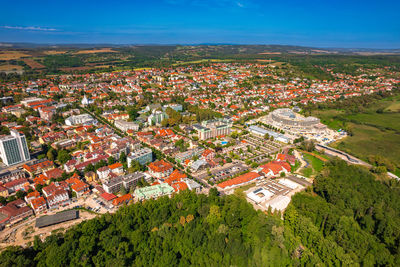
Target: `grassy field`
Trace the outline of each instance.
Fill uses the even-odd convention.
[[[332,144],[333,147],[342,150],[362,159],[368,161],[368,156],[380,155],[388,159],[398,166],[400,166],[400,132],[400,114],[398,111],[400,108],[400,95],[377,101],[359,113],[347,114],[341,110],[317,110],[312,112],[312,115],[319,117],[323,123],[327,124],[329,128],[336,129],[345,128],[350,129],[353,135]]]
[[[358,113],[360,114],[348,115],[347,118],[356,124],[363,124],[378,128],[378,129],[385,130],[389,130],[400,131],[400,113]]]
[[[345,115],[344,111],[331,109],[329,110],[316,110],[312,112],[312,116],[314,116],[320,118],[321,122],[329,127],[329,128],[338,130],[339,129],[344,128],[344,122],[339,119],[335,118],[338,116]]]
[[[309,167],[306,168],[302,170],[302,174],[307,177],[312,177],[310,176],[315,175],[318,173],[322,170],[324,166],[324,162],[321,160],[309,154],[303,154],[305,160],[309,163]]]
[[[393,131],[386,130],[384,131],[372,126],[349,123],[351,128],[353,132],[353,136],[348,137],[338,142],[333,144],[332,146],[349,153],[354,155],[364,160],[368,160],[368,156],[379,155],[384,156],[392,161],[398,165],[400,162],[400,134]]]

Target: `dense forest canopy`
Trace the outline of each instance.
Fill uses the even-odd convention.
[[[380,182],[365,168],[357,166],[348,166],[344,161],[332,160],[316,179],[312,189],[296,194],[284,215],[284,221],[279,213],[264,213],[256,210],[239,194],[219,197],[215,189],[211,191],[209,196],[197,195],[192,192],[183,192],[171,198],[166,197],[123,207],[114,215],[106,214],[91,220],[85,221],[62,234],[53,234],[43,242],[36,238],[32,247],[27,248],[11,247],[3,251],[0,257],[0,266],[82,266],[123,266],[128,265],[145,266],[253,266],[348,265],[355,266],[362,265],[399,266],[400,216],[400,202],[399,185],[396,181]]]

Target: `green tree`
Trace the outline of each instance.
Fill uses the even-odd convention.
[[[52,148],[50,148],[47,152],[46,157],[47,155],[47,157],[50,161],[54,161],[56,159],[57,155],[57,151]]]
[[[107,161],[107,164],[110,165],[114,164],[115,162],[115,161],[114,157],[110,156]]]
[[[66,150],[60,150],[58,151],[57,160],[62,164],[64,164],[71,159],[71,157],[70,153]]]

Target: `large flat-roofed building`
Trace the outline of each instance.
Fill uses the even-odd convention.
[[[3,184],[8,182],[22,178],[25,178],[25,172],[22,170],[18,169],[12,170],[6,170],[8,169],[0,171],[0,183],[4,183]]]
[[[166,104],[168,105],[164,105],[163,108],[164,112],[167,108],[170,108],[178,112],[182,112],[183,110],[183,106],[180,104]]]
[[[80,124],[89,125],[97,124],[97,120],[93,118],[90,114],[79,114],[81,115],[71,116],[66,119],[65,118],[65,123],[67,126],[71,126]]]
[[[165,112],[157,110],[153,110],[151,115],[148,117],[147,122],[149,126],[158,125],[162,124],[161,123],[164,119],[168,119],[168,115]]]
[[[68,210],[66,211],[60,212],[56,214],[52,215],[47,215],[36,219],[35,227],[39,228],[46,227],[68,221],[78,219],[79,217],[79,211],[77,210]]]
[[[118,192],[121,190],[122,186],[126,189],[129,190],[131,187],[136,185],[138,181],[145,178],[145,174],[140,172],[137,172],[123,176],[120,176],[113,179],[107,181],[103,183],[103,189],[108,193],[113,194]]]
[[[204,152],[204,148],[198,147],[197,148],[186,150],[188,151],[182,152],[181,152],[175,155],[175,160],[180,163],[183,163],[185,160],[190,159],[195,156],[199,156],[200,155]]]
[[[26,139],[24,135],[15,130],[11,130],[11,134],[7,136],[0,138],[0,155],[2,160],[4,164],[8,165],[12,165],[24,162],[30,160],[30,156]]]
[[[130,122],[122,120],[116,120],[114,123],[115,126],[122,131],[126,132],[126,131],[130,130],[137,131],[139,130],[139,124],[132,122]]]
[[[227,122],[223,120],[213,120],[209,121],[205,121],[201,123],[203,124],[196,124],[192,126],[198,131],[198,136],[200,140],[205,140],[219,136],[223,136],[228,135],[231,133],[231,123]]]
[[[290,109],[289,108],[285,108],[283,109],[278,109],[271,112],[271,118],[275,121],[280,123],[284,125],[295,126],[304,127],[308,127],[313,126],[321,122],[320,121],[319,119],[315,117],[305,117],[299,114],[294,112]]]
[[[253,125],[252,124],[249,128],[249,132],[250,132],[261,137],[264,137],[267,133],[270,137],[271,135],[274,139],[275,140],[286,143],[289,143],[290,140],[284,135],[261,127]]]
[[[305,117],[300,114],[295,112],[291,109],[287,108],[281,108],[283,109],[278,109],[271,112],[267,117],[266,122],[276,127],[292,134],[305,133],[320,132],[326,130],[326,126],[322,124],[318,118],[310,116],[309,117]]]
[[[137,200],[143,200],[161,197],[161,196],[168,195],[172,194],[175,191],[174,188],[166,183],[161,183],[163,184],[157,184],[157,185],[140,188],[139,188],[134,191],[134,195],[139,199]]]
[[[140,148],[132,151],[128,156],[127,159],[128,167],[132,166],[132,164],[134,161],[138,161],[141,165],[144,165],[153,161],[152,150],[149,148],[143,147],[145,148]]]

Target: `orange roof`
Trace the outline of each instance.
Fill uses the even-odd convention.
[[[244,174],[237,177],[223,182],[217,185],[218,187],[223,188],[235,185],[237,185],[245,183],[257,178],[260,176],[258,173],[254,172],[251,172]]]
[[[38,198],[31,200],[31,204],[34,209],[36,209],[44,205],[46,205],[46,200],[42,197],[38,197]]]
[[[170,176],[164,181],[170,185],[175,181],[180,181],[181,179],[186,178],[186,174],[181,173],[179,170],[174,170],[170,175]]]
[[[153,162],[148,165],[149,169],[154,172],[163,172],[168,170],[172,168],[172,165],[169,163],[163,160],[161,160],[159,161]]]
[[[30,165],[24,164],[23,167],[26,171],[30,172],[34,172],[38,170],[39,168],[43,169],[47,168],[51,166],[53,166],[53,162],[48,160],[47,160],[43,162],[42,162],[32,165]]]
[[[71,186],[71,189],[75,191],[75,192],[79,192],[88,190],[89,189],[89,185],[81,181],[80,181],[76,183]]]
[[[115,206],[119,205],[123,203],[125,203],[131,200],[132,199],[132,195],[128,193],[129,194],[126,194],[113,200],[112,204]]]
[[[287,169],[285,170],[290,171],[291,169],[290,164],[284,161],[273,161],[261,166],[259,166],[263,168],[263,172],[265,173],[269,173],[267,172],[272,171],[274,175],[275,175],[279,174],[282,170],[282,168]]]
[[[46,184],[46,181],[50,179],[46,176],[42,174],[38,175],[40,176],[35,177],[33,181],[34,181],[35,184],[42,184],[42,185]]]
[[[56,178],[54,179],[59,178],[62,176],[63,172],[62,170],[58,168],[55,168],[51,170],[45,172],[45,174],[49,179]]]
[[[26,196],[28,199],[34,197],[36,198],[40,196],[40,193],[38,191],[34,191],[32,192],[27,194],[27,196]]]
[[[114,169],[119,168],[123,166],[120,162],[119,162],[112,164],[108,166],[110,169]]]
[[[188,189],[188,187],[186,183],[184,182],[179,182],[172,184],[172,186],[175,190],[175,191],[179,192],[177,191],[182,191]]]
[[[68,184],[72,185],[80,182],[81,181],[77,178],[73,176],[69,178],[70,179],[65,180]]]

